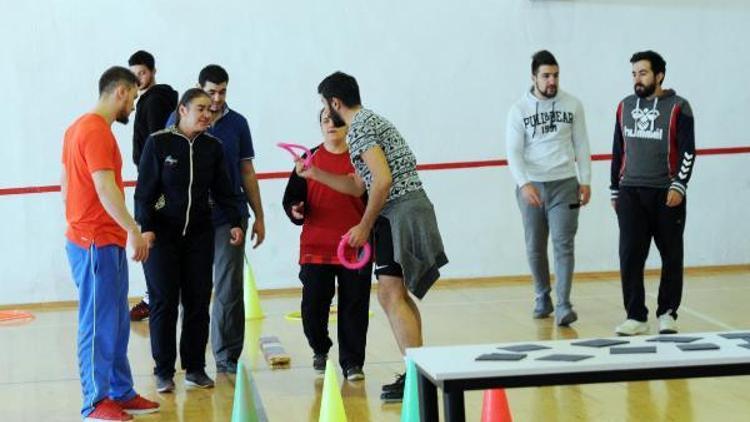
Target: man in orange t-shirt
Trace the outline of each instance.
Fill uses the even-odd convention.
[[[83,395],[83,406],[81,412],[85,420],[124,421],[132,420],[131,414],[153,413],[159,410],[159,404],[143,398],[134,391],[132,377],[127,356],[129,336],[128,283],[127,260],[125,249],[127,241],[133,250],[133,260],[140,261],[147,259],[149,246],[125,206],[121,172],[122,162],[120,152],[110,126],[115,121],[127,123],[137,92],[137,77],[124,67],[113,67],[104,72],[99,81],[99,99],[95,108],[75,121],[65,133],[62,158],[63,169],[61,183],[67,223],[66,250],[72,274],[79,292],[78,347],[78,359]]]

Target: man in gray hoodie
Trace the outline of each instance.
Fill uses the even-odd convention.
[[[694,121],[690,104],[672,90],[662,89],[667,64],[658,53],[652,51],[636,52],[631,58],[634,93],[621,101],[617,108],[611,167],[612,204],[616,211],[620,231],[619,246],[621,281],[627,319],[614,330],[619,335],[636,335],[648,332],[648,310],[645,305],[644,268],[652,237],[663,259],[656,314],[661,334],[677,333],[677,310],[681,302],[683,279],[683,235],[686,213],[685,194],[693,169],[695,154]]]
[[[532,55],[532,87],[510,108],[506,129],[506,142],[509,167],[517,185],[516,194],[524,225],[527,256],[534,283],[535,297],[534,318],[545,318],[555,311],[555,321],[560,326],[567,326],[578,319],[570,300],[570,296],[574,265],[574,238],[577,231],[579,208],[589,202],[591,172],[590,153],[583,108],[576,98],[559,90],[559,67],[555,58],[549,51],[543,50]],[[550,233],[553,242],[557,305],[556,311],[551,300],[550,274],[547,253],[547,243]]]

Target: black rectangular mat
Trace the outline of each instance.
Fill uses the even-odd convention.
[[[611,354],[639,354],[656,353],[657,349],[656,346],[637,346],[633,347],[613,347],[609,349]]]
[[[691,337],[668,335],[659,336],[645,341],[651,342],[680,343],[689,343],[703,339],[700,337]]]
[[[503,353],[489,353],[487,354],[483,354],[479,356],[474,360],[478,361],[518,361],[526,358],[527,354]]]
[[[546,361],[558,361],[571,362],[575,362],[594,357],[590,355],[563,354],[553,354],[539,358],[535,360]]]
[[[498,347],[498,349],[511,351],[514,352],[524,352],[551,349],[547,346],[538,345],[534,344],[521,344],[523,345],[518,345],[502,347]]]
[[[712,343],[697,343],[693,344],[678,344],[677,346],[683,351],[697,351],[714,350],[718,350],[721,348],[717,345]]]
[[[740,333],[736,333],[718,334],[722,337],[728,339],[746,339],[750,340],[750,332],[738,332]]]
[[[606,347],[625,344],[629,344],[629,341],[625,340],[600,339],[594,339],[590,340],[574,342],[570,345],[580,346],[601,348],[602,347]]]

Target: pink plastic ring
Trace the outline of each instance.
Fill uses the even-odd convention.
[[[360,251],[358,260],[354,262],[347,261],[345,255],[345,250],[348,245],[349,237],[348,235],[344,235],[339,244],[337,250],[337,255],[340,262],[346,269],[354,270],[362,268],[369,262],[371,255],[371,247],[369,243],[365,244]]]
[[[300,150],[304,152],[306,156],[303,163],[303,166],[305,169],[310,168],[312,160],[312,155],[310,151],[307,147],[298,144],[286,143],[281,142],[276,144],[277,146],[286,150],[294,157],[295,161],[302,158],[295,152],[295,149]]]

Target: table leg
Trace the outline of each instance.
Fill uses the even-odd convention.
[[[418,377],[419,406],[420,420],[423,422],[427,422],[438,421],[437,387],[424,375],[423,375],[420,370]]]
[[[445,420],[449,422],[465,422],[465,415],[464,394],[463,390],[445,391],[445,389],[443,395]]]

